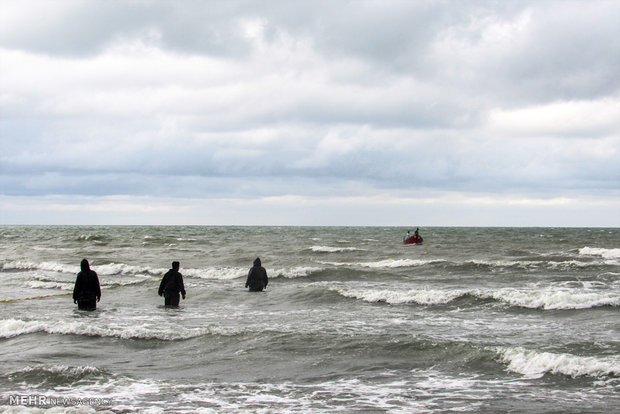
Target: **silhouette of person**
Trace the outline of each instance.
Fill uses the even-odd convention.
[[[408,230],[404,238],[404,241],[408,240],[411,236],[411,234],[409,230]]]
[[[159,296],[164,296],[165,300],[165,306],[178,306],[180,301],[179,293],[181,294],[183,299],[186,300],[186,292],[184,286],[182,274],[179,272],[180,264],[177,260],[172,262],[172,268],[164,276],[160,284],[158,292]]]
[[[415,232],[414,233],[415,237],[417,238],[419,235],[419,228],[416,228]]]
[[[100,301],[101,295],[100,283],[96,272],[90,269],[89,261],[86,259],[81,260],[81,270],[77,275],[76,281],[74,286],[73,295],[74,303],[78,303],[78,309],[91,311],[96,309],[96,303]]]
[[[260,292],[267,287],[268,283],[268,278],[267,273],[264,267],[262,267],[260,258],[257,257],[253,263],[253,267],[249,271],[245,286],[247,288],[249,287],[249,292]]]

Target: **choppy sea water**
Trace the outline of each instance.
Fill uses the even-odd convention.
[[[508,412],[614,412],[620,405],[620,229],[421,228],[424,245],[402,245],[405,228],[354,227],[232,227],[0,226],[0,363],[0,410],[17,412],[64,411],[153,412]],[[78,311],[69,296],[82,258],[88,258],[102,285],[102,299],[96,312]],[[174,259],[180,261],[188,296],[178,309],[165,308],[157,292],[159,281]],[[248,293],[243,287],[248,270],[259,255],[271,279],[264,293]]]

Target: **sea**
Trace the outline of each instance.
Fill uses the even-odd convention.
[[[435,413],[607,413],[620,411],[620,228],[472,228],[420,227],[423,245],[403,245],[404,227],[77,226],[0,226],[0,410],[4,412],[217,413]],[[100,280],[103,295],[96,311],[79,311],[70,296],[82,258],[87,258]],[[176,308],[166,308],[157,293],[160,280],[175,260],[180,262],[188,297]],[[259,257],[270,276],[266,291],[252,294],[243,287],[254,258]]]

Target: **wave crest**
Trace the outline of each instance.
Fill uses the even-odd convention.
[[[155,339],[169,341],[190,339],[208,335],[232,336],[238,334],[240,330],[221,326],[191,327],[185,327],[171,326],[169,330],[159,324],[135,324],[124,326],[100,326],[78,321],[56,323],[41,321],[27,321],[15,319],[0,320],[0,338],[9,338],[37,332],[44,332],[50,334],[94,336],[101,337],[114,337],[122,339]]]
[[[323,253],[347,252],[354,251],[364,251],[364,249],[362,249],[354,247],[341,247],[319,246],[311,246],[309,249],[314,252]]]
[[[500,347],[497,351],[500,361],[508,365],[508,370],[534,378],[539,378],[548,373],[566,375],[574,378],[583,376],[602,377],[606,377],[611,376],[615,377],[620,376],[620,358],[616,356],[603,358],[576,356],[571,354],[563,353],[540,352],[525,349],[520,347],[512,348]]]
[[[579,254],[585,256],[599,256],[604,259],[613,261],[613,263],[618,263],[620,260],[620,248],[592,248],[587,246],[579,249]]]
[[[485,301],[491,299],[512,306],[534,309],[553,310],[586,309],[607,306],[620,306],[620,295],[609,292],[597,292],[589,291],[549,289],[545,290],[491,289],[419,289],[401,290],[335,287],[331,289],[345,297],[359,299],[368,302],[383,302],[391,304],[403,304],[412,303],[422,305],[444,305],[461,298],[469,297]]]
[[[360,299],[369,302],[385,302],[391,304],[397,304],[414,303],[422,305],[431,305],[446,304],[466,293],[466,291],[460,291],[456,290],[452,291],[438,290],[418,290],[398,291],[383,289],[346,289],[333,289],[343,296],[351,298]]]

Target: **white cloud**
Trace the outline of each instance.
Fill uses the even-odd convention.
[[[616,135],[620,133],[620,97],[608,97],[591,101],[562,101],[541,105],[537,105],[515,109],[492,109],[489,114],[489,125],[492,130],[505,136],[553,136],[557,137],[586,136],[594,137]]]
[[[346,207],[361,211],[351,222],[373,224],[382,208],[395,220],[407,220],[411,205],[425,205],[424,215],[470,222],[456,205],[477,217],[476,206],[492,209],[491,221],[511,220],[506,212],[516,209],[580,209],[579,203],[606,212],[608,222],[618,222],[608,206],[618,197],[620,137],[620,50],[619,7],[616,2],[594,1],[584,8],[582,2],[503,2],[499,4],[418,2],[364,2],[354,6],[346,2],[214,2],[53,2],[0,2],[0,144],[0,181],[4,197],[32,197],[33,206],[48,197],[96,197],[87,203],[102,221],[111,221],[119,211],[136,220],[144,198],[153,205],[169,206],[171,195],[188,202],[188,220],[221,222],[248,215],[242,204],[249,200],[263,208],[256,221],[278,222],[276,212],[288,222],[348,220]],[[145,210],[145,220],[168,222],[164,210]],[[321,206],[322,215],[296,213],[303,206]],[[207,216],[197,213],[205,199],[215,206]],[[55,211],[73,211],[70,203],[60,202]]]

